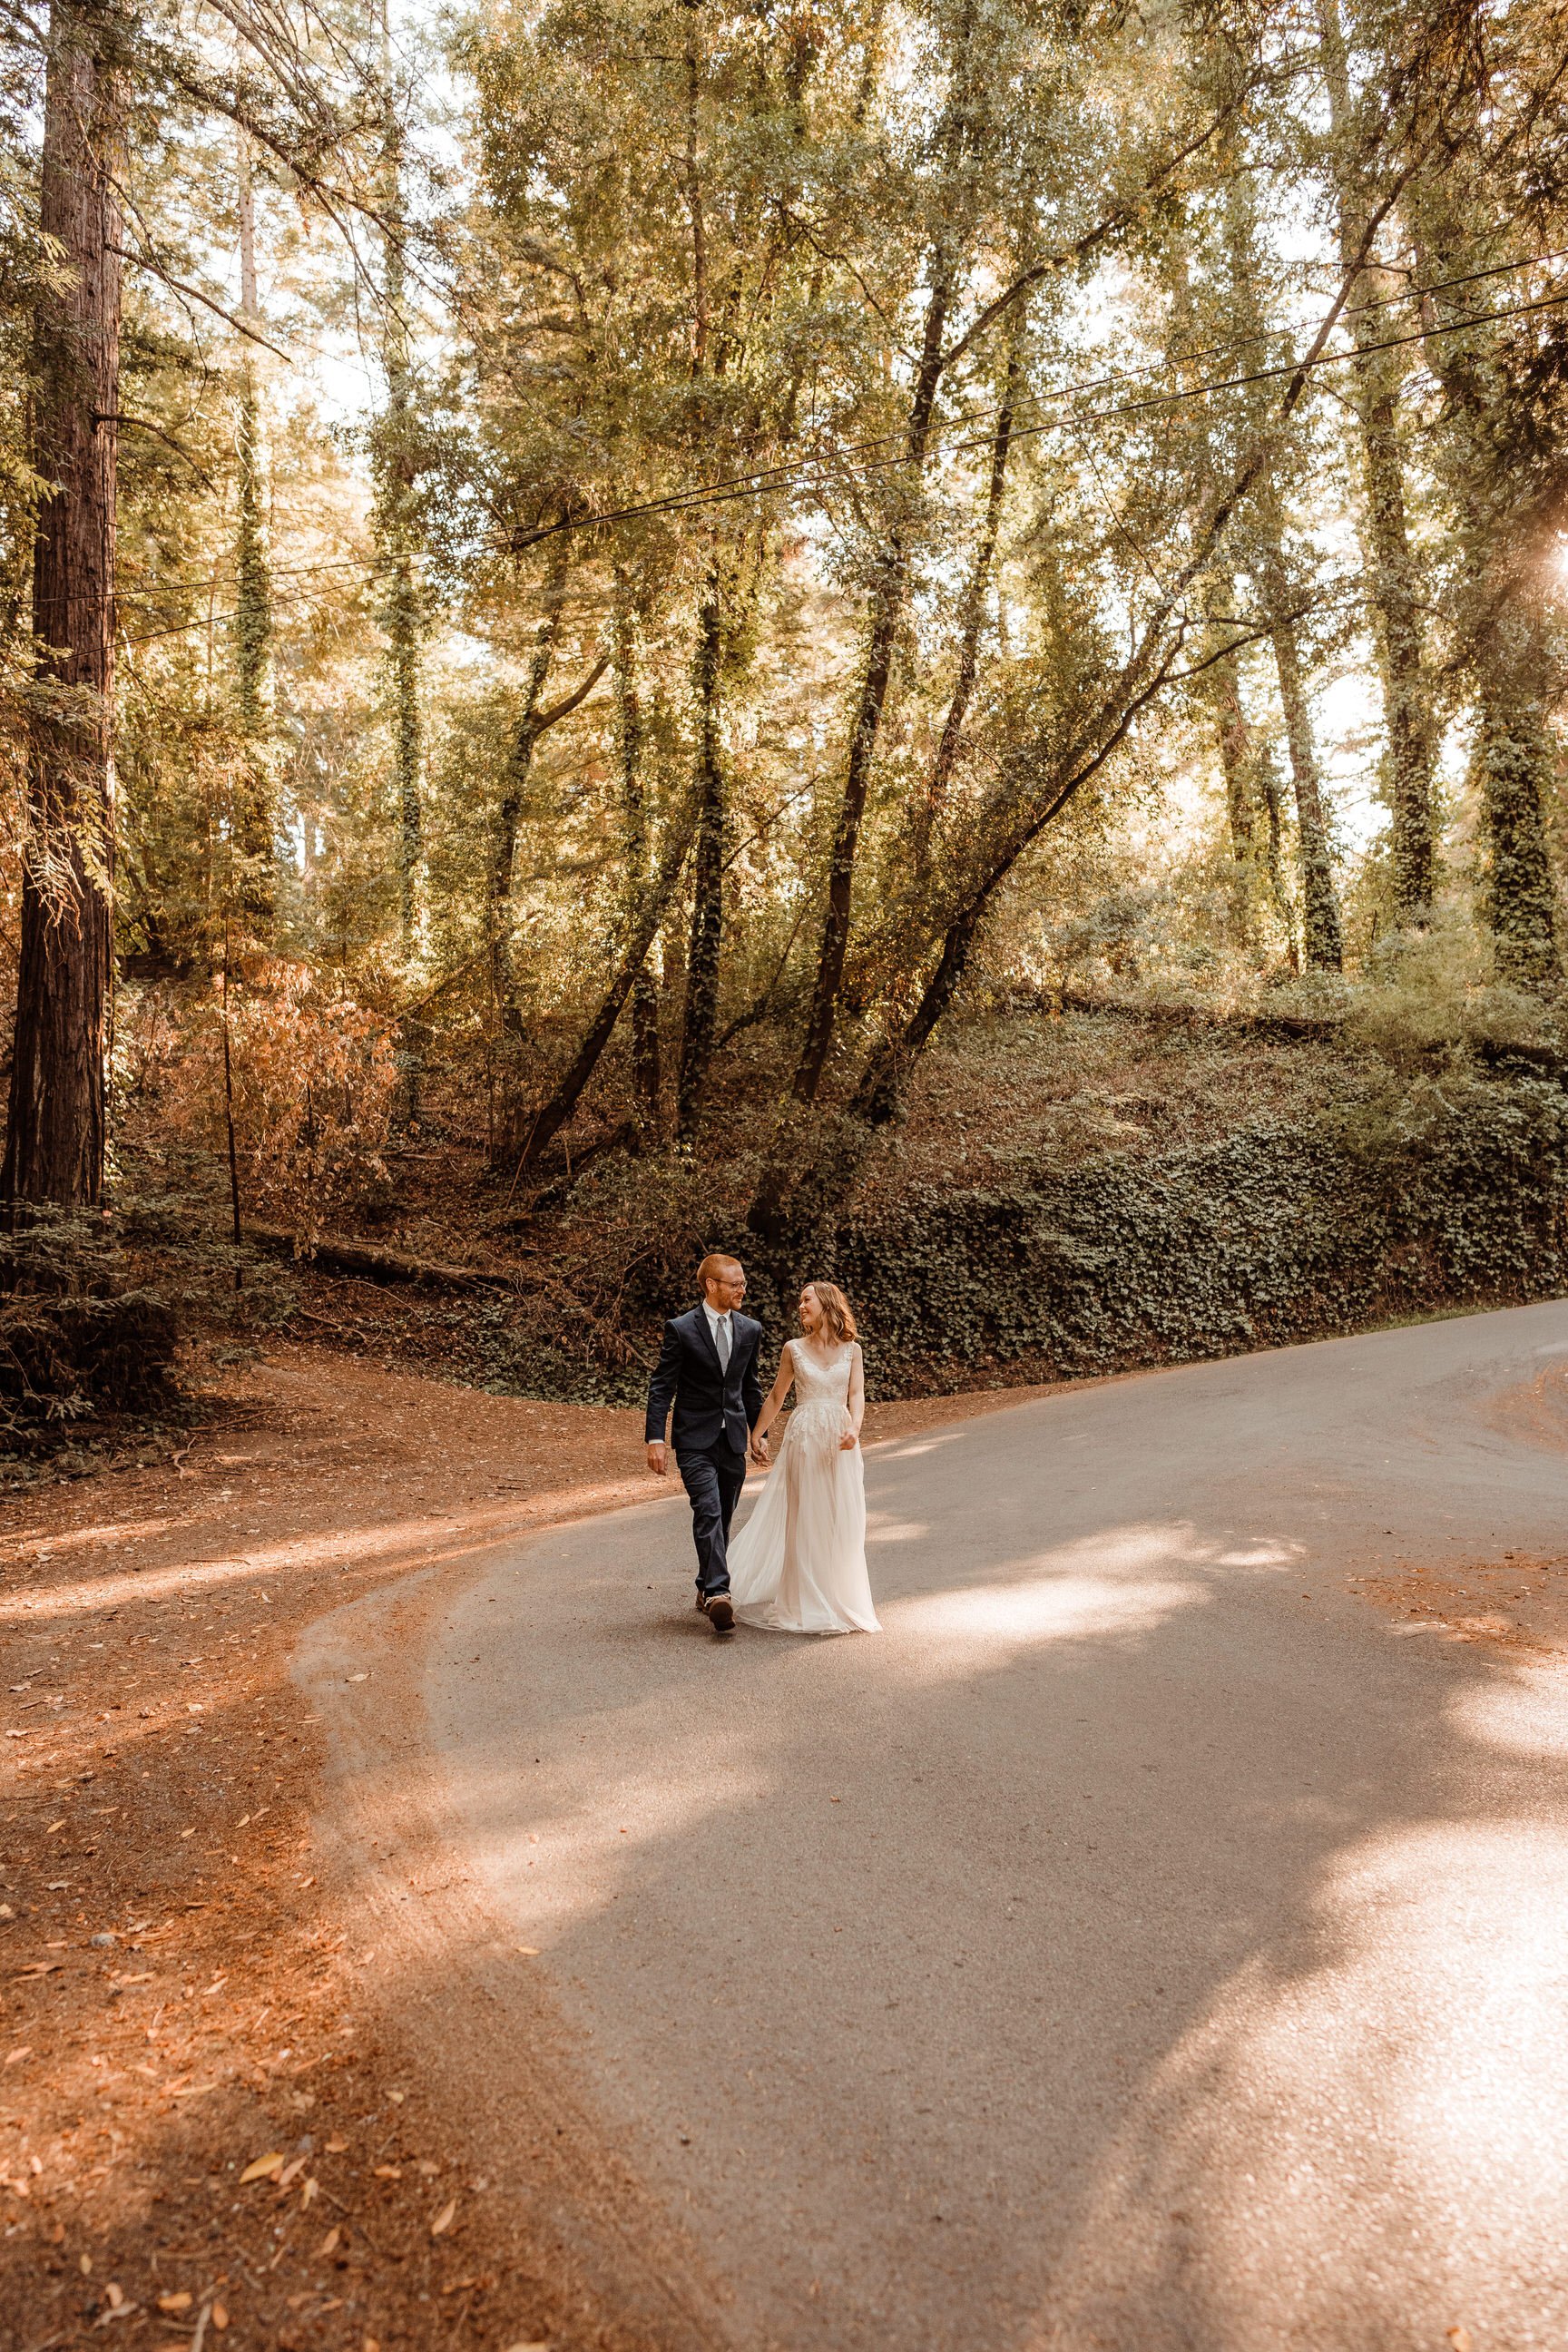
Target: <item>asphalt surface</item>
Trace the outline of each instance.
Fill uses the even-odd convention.
[[[746,1630],[717,1641],[691,1608],[686,1512],[678,1497],[546,1534],[499,1559],[432,1619],[423,1692],[458,1845],[552,2000],[594,2123],[675,2235],[701,2248],[712,2341],[743,2347],[1149,2352],[1381,2352],[1469,2341],[1477,2352],[1568,2346],[1568,1666],[1454,1642],[1349,1593],[1358,1567],[1563,1554],[1567,1455],[1547,1434],[1506,1434],[1508,1391],[1568,1363],[1568,1306],[1558,1303],[1085,1387],[870,1454],[870,1570],[885,1633],[817,1641]]]

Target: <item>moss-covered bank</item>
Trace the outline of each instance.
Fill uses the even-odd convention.
[[[750,1254],[753,1306],[781,1337],[800,1271],[828,1272],[851,1293],[865,1327],[870,1379],[883,1396],[1089,1374],[1205,1358],[1363,1328],[1415,1313],[1530,1300],[1568,1292],[1568,1092],[1552,1080],[1524,1077],[1432,1084],[1389,1112],[1323,1116],[1306,1125],[1258,1123],[1194,1147],[1107,1154],[1003,1190],[916,1190],[885,1211],[845,1221],[791,1248],[787,1264],[762,1265]]]

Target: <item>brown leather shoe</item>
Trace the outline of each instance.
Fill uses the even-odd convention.
[[[701,1605],[716,1633],[728,1633],[733,1629],[734,1614],[732,1602],[729,1592],[721,1592],[709,1597]]]

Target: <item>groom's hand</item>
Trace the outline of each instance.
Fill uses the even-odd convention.
[[[661,1477],[668,1475],[667,1452],[664,1441],[649,1441],[647,1445],[647,1461],[649,1471]]]
[[[767,1441],[765,1435],[752,1435],[748,1449],[752,1462],[757,1466],[767,1467],[771,1462]]]

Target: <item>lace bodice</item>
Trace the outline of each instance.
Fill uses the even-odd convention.
[[[828,1405],[846,1408],[847,1404],[854,1343],[842,1344],[825,1362],[800,1341],[792,1342],[792,1360],[795,1378],[795,1412],[813,1406]]]

